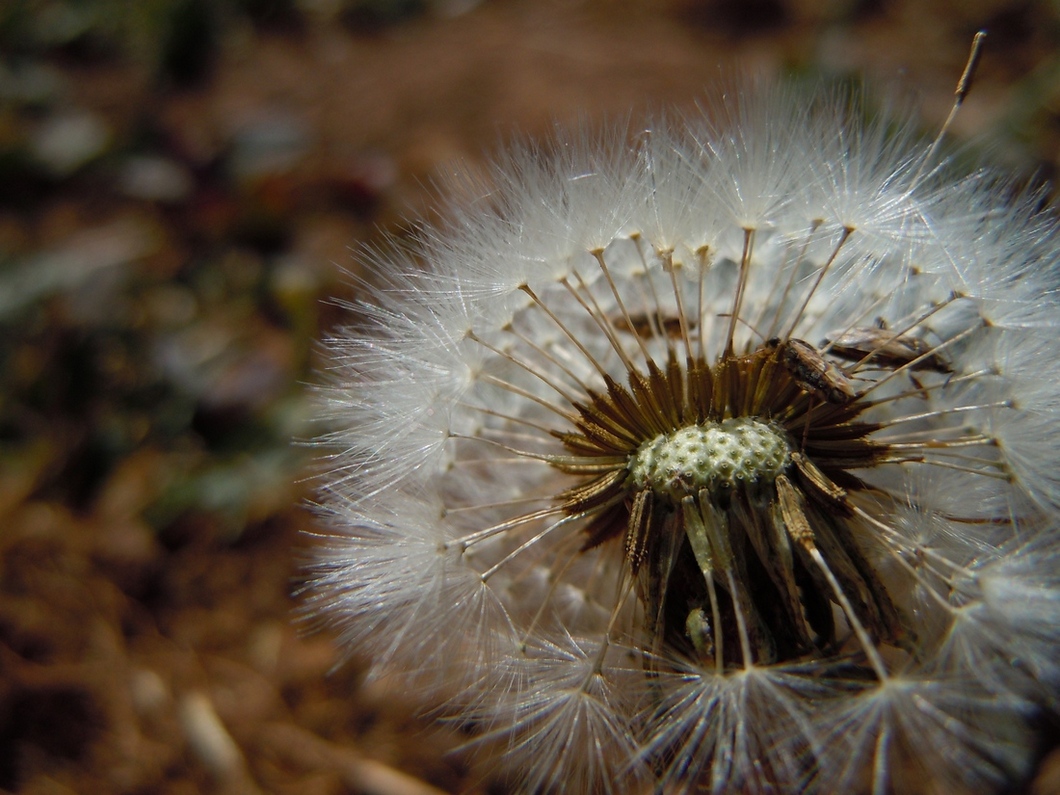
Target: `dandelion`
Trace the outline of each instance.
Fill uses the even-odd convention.
[[[1053,216],[985,170],[957,176],[898,119],[867,122],[857,95],[835,94],[810,101],[787,89],[750,87],[718,97],[723,116],[659,121],[643,132],[576,133],[502,154],[487,180],[453,185],[464,197],[410,246],[371,255],[374,291],[352,308],[356,321],[325,344],[332,364],[321,404],[333,428],[320,508],[327,527],[308,588],[310,608],[338,626],[345,647],[475,737],[472,743],[525,792],[983,792],[1019,781],[1032,761],[1034,720],[1055,706],[1060,638],[1060,313],[1056,288],[1060,239]]]

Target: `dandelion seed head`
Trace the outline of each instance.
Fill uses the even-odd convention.
[[[639,792],[644,787],[680,792],[986,791],[1020,779],[1033,757],[1030,724],[1036,710],[1056,708],[1060,541],[1060,353],[1056,219],[984,171],[954,176],[902,118],[868,121],[859,95],[835,93],[811,100],[786,89],[750,87],[717,98],[721,113],[595,132],[560,133],[548,144],[519,146],[497,157],[491,178],[459,185],[460,203],[404,251],[369,255],[379,283],[355,309],[357,324],[325,343],[332,365],[321,394],[330,452],[320,500],[327,534],[308,588],[311,609],[336,624],[347,647],[369,657],[373,672],[411,683],[433,713],[456,720],[523,791]]]

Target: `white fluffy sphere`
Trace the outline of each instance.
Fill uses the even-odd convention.
[[[951,174],[900,118],[866,122],[857,97],[751,88],[717,98],[723,117],[657,121],[642,132],[577,133],[503,154],[486,181],[464,183],[461,199],[413,245],[367,261],[374,285],[347,328],[325,342],[331,365],[322,395],[330,454],[320,497],[328,535],[313,568],[310,604],[338,627],[350,653],[370,657],[375,672],[406,680],[427,708],[460,721],[527,792],[984,792],[1020,780],[1032,759],[1031,721],[1054,705],[1060,654],[1060,241],[1054,216],[988,173]]]

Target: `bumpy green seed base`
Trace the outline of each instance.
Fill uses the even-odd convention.
[[[774,426],[751,418],[741,417],[682,428],[647,441],[630,457],[629,472],[635,485],[678,500],[685,496],[706,489],[714,493],[731,490],[739,485],[774,481],[789,462],[790,447],[784,433]]]

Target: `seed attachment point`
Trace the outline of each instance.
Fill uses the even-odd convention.
[[[789,463],[791,450],[785,433],[771,424],[749,417],[739,417],[684,427],[670,433],[663,433],[641,445],[630,458],[629,473],[634,485],[640,489],[649,489],[658,495],[677,500],[705,489],[716,495],[728,493],[737,486],[773,482]]]

